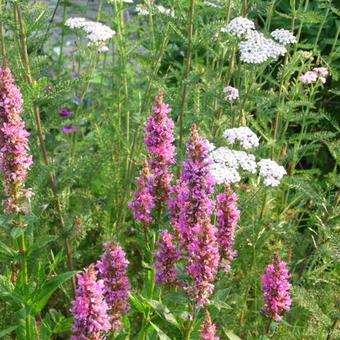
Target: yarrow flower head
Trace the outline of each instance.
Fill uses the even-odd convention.
[[[249,149],[253,147],[257,147],[259,144],[259,139],[255,133],[250,129],[247,127],[240,127],[238,128],[226,129],[223,135],[226,139],[229,144],[234,144],[238,141],[242,147],[246,149]]]
[[[178,278],[179,273],[176,267],[176,263],[178,262],[181,257],[181,253],[177,250],[177,246],[174,242],[174,238],[172,234],[167,231],[162,231],[160,237],[160,241],[157,242],[158,251],[154,253],[154,255],[156,262],[154,266],[156,270],[156,277],[155,279],[157,284],[167,285],[172,286],[177,286],[181,285],[181,284]]]
[[[163,93],[160,93],[156,98],[156,100],[152,110],[153,112],[148,121],[145,130],[146,135],[145,144],[151,156],[149,163],[150,170],[153,176],[153,182],[151,186],[152,193],[157,207],[160,207],[162,203],[166,201],[170,192],[172,176],[169,167],[175,163],[174,131],[174,122],[169,116],[171,109],[168,105],[163,102]]]
[[[225,192],[218,195],[217,198],[217,209],[216,213],[217,217],[217,236],[220,252],[220,266],[224,271],[229,272],[231,269],[230,265],[234,258],[236,257],[237,253],[234,249],[235,235],[237,224],[240,217],[240,212],[237,207],[237,196],[228,185],[226,185]]]
[[[111,321],[108,315],[108,306],[104,298],[104,284],[103,280],[97,280],[97,272],[93,266],[91,266],[82,273],[77,275],[78,286],[75,299],[72,303],[73,307],[70,310],[74,317],[74,321],[72,329],[72,340],[84,340],[89,339],[94,340],[98,340],[102,339],[103,334],[107,333],[111,328],[110,323]]]
[[[272,32],[271,31],[271,36],[277,41],[281,44],[285,46],[290,44],[294,44],[297,43],[297,39],[296,38],[290,31],[283,29],[277,29]]]
[[[214,323],[213,324],[208,310],[206,308],[205,313],[205,318],[204,322],[201,326],[201,330],[200,328],[201,333],[200,340],[219,340],[219,337],[216,336],[216,327]]]
[[[240,60],[246,63],[255,64],[260,64],[269,60],[276,60],[279,56],[283,56],[287,51],[286,47],[276,42],[271,39],[266,38],[263,34],[256,31],[249,31],[246,36],[246,40],[239,43],[240,56]]]
[[[259,169],[259,174],[264,178],[264,182],[265,186],[270,186],[274,187],[279,185],[281,180],[286,173],[287,175],[286,171],[283,166],[278,165],[275,161],[268,159],[263,159],[258,162]]]
[[[233,101],[239,98],[239,93],[238,89],[230,86],[228,86],[223,89],[224,97],[224,99],[227,101]]]
[[[157,5],[156,7],[157,11],[164,15],[174,17],[175,13],[173,9],[170,9],[165,7],[161,5]]]
[[[209,7],[216,8],[223,8],[223,4],[221,0],[214,0],[210,1],[204,0],[203,4]]]
[[[111,320],[111,329],[116,330],[120,329],[122,325],[121,318],[129,310],[128,302],[130,286],[127,274],[127,270],[129,262],[126,258],[126,254],[120,246],[114,242],[109,243],[104,243],[103,245],[105,252],[101,257],[100,261],[97,262],[96,267],[98,270],[98,277],[103,280],[104,286],[104,290],[103,292],[105,300],[108,306],[108,310]]]
[[[147,7],[146,6],[142,4],[137,4],[135,10],[136,8],[137,15],[144,16],[145,16],[149,15],[149,11]]]
[[[277,321],[280,321],[282,318],[281,314],[284,312],[289,311],[292,303],[292,300],[290,294],[291,284],[289,283],[290,275],[287,266],[286,262],[282,261],[281,260],[279,255],[275,253],[273,263],[269,264],[266,269],[266,273],[262,277],[262,285],[264,297],[264,301],[265,305],[262,311],[265,314]]]
[[[133,192],[134,200],[128,203],[129,207],[133,210],[134,218],[139,221],[143,222],[144,226],[148,226],[148,225],[152,224],[153,220],[151,214],[152,209],[155,207],[154,198],[150,189],[150,184],[153,180],[150,171],[148,162],[145,159],[144,164],[142,171],[140,175],[137,179],[137,191]]]
[[[81,29],[87,33],[87,37],[89,41],[89,46],[93,46],[97,48],[102,52],[106,50],[107,48],[106,44],[108,40],[112,38],[116,33],[112,29],[105,25],[99,22],[95,22],[84,18],[75,17],[77,18],[70,18],[66,20],[65,25],[72,29]]]
[[[317,82],[318,80],[322,83],[324,84],[326,82],[326,78],[328,75],[328,69],[324,67],[317,67],[310,71],[308,71],[299,77],[299,79],[302,83],[307,84],[311,84]]]
[[[4,175],[4,191],[6,198],[3,203],[5,208],[5,213],[9,214],[28,213],[27,202],[32,195],[31,189],[25,189],[25,182],[30,168],[32,164],[32,158],[29,154],[28,133],[25,127],[25,124],[21,117],[23,109],[23,103],[21,94],[19,89],[15,84],[9,67],[0,68],[0,167]]]
[[[221,32],[229,33],[240,38],[247,34],[251,31],[255,29],[255,27],[254,22],[246,18],[242,17],[237,17],[233,19],[232,19],[227,26],[221,29]]]

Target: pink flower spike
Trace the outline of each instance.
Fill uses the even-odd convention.
[[[213,324],[208,310],[206,308],[205,313],[205,318],[204,322],[201,326],[201,335],[200,340],[219,340],[219,337],[216,336],[216,327],[214,323]]]
[[[265,273],[262,277],[262,285],[264,297],[264,302],[265,304],[262,312],[272,318],[276,321],[280,321],[282,318],[281,314],[284,312],[289,311],[292,301],[290,294],[291,285],[288,281],[291,277],[287,268],[286,262],[280,260],[280,256],[276,253],[274,257],[273,263],[268,265]]]

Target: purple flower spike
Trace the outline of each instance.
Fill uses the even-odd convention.
[[[235,232],[240,215],[240,212],[237,208],[236,203],[238,198],[237,196],[228,185],[226,185],[225,192],[218,195],[217,198],[217,227],[218,229],[217,236],[220,252],[221,261],[220,262],[220,266],[228,273],[231,269],[230,265],[234,258],[236,257],[237,253],[234,249]]]
[[[261,310],[265,314],[277,321],[279,321],[283,318],[280,314],[288,310],[289,312],[292,301],[290,294],[291,285],[288,281],[291,277],[287,268],[287,263],[281,260],[279,254],[274,254],[273,263],[268,265],[266,269],[266,273],[262,277],[262,285],[264,296],[265,307]]]
[[[63,126],[62,131],[63,133],[67,134],[74,133],[80,131],[80,128],[78,126],[74,125],[66,125],[68,126]]]
[[[204,322],[201,326],[201,335],[200,340],[219,340],[219,337],[216,336],[216,328],[215,324],[213,324],[208,310],[206,308],[205,313],[205,318]]]
[[[186,249],[188,258],[187,268],[187,272],[193,283],[188,288],[189,297],[194,300],[199,305],[204,305],[214,289],[214,283],[217,272],[219,261],[219,253],[216,235],[217,231],[210,221],[213,208],[213,202],[211,199],[214,187],[214,182],[209,170],[210,161],[208,156],[209,148],[208,141],[202,138],[199,134],[195,125],[192,128],[189,142],[187,148],[187,159],[183,165],[183,171],[179,183],[183,183],[176,196],[178,201],[176,205],[180,210],[178,216],[178,230],[179,236],[182,246]]]
[[[174,122],[168,115],[171,111],[169,105],[163,103],[163,93],[160,93],[156,98],[156,100],[152,110],[153,112],[147,123],[145,130],[146,135],[145,144],[151,156],[149,163],[151,173],[153,174],[154,180],[151,185],[156,207],[162,207],[163,202],[167,201],[171,186],[172,175],[169,169],[170,166],[175,163],[175,153],[173,129],[174,129]]]
[[[27,202],[32,195],[31,189],[25,189],[25,182],[30,168],[32,164],[32,158],[29,154],[30,151],[28,141],[29,134],[25,128],[25,124],[21,117],[23,106],[22,96],[19,89],[15,84],[10,69],[7,67],[0,69],[0,168],[3,172],[4,176],[4,191],[6,198],[3,202],[6,214],[28,213]]]
[[[122,324],[121,320],[123,315],[129,310],[128,301],[130,290],[130,286],[127,274],[127,270],[129,262],[126,258],[126,255],[122,248],[114,242],[103,244],[106,251],[102,256],[100,261],[97,262],[96,266],[99,272],[99,276],[104,282],[104,296],[109,308],[109,312],[111,319],[111,326],[112,330],[117,330],[121,328]]]
[[[85,269],[83,273],[77,275],[77,279],[79,287],[76,292],[75,300],[72,303],[73,307],[70,310],[74,317],[74,321],[72,329],[72,340],[85,340],[89,339],[94,340],[98,340],[102,339],[102,335],[110,330],[110,318],[108,315],[108,306],[103,296],[104,290],[104,280],[97,280],[97,272],[92,264],[88,269]]]
[[[154,203],[154,199],[150,190],[150,182],[152,182],[152,178],[149,167],[148,163],[145,159],[143,169],[140,175],[137,179],[137,190],[133,194],[134,200],[128,203],[129,207],[133,210],[134,218],[139,221],[144,223],[145,227],[152,224],[153,220],[151,214],[151,212],[155,205]]]
[[[154,253],[154,257],[156,258],[156,262],[154,266],[156,270],[156,283],[165,285],[174,286],[180,286],[181,284],[178,279],[178,271],[175,266],[181,257],[181,253],[177,249],[175,244],[173,243],[174,239],[173,235],[167,231],[162,231],[160,240],[156,244],[160,251]]]
[[[66,108],[63,108],[58,111],[58,112],[60,116],[65,117],[71,117],[73,114],[74,113]]]

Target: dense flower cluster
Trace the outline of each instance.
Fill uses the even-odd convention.
[[[218,195],[217,198],[217,209],[216,213],[217,217],[217,225],[218,231],[217,236],[220,252],[220,266],[228,273],[231,269],[230,265],[233,260],[237,254],[234,248],[235,233],[238,221],[240,217],[240,212],[236,205],[238,197],[232,190],[229,186],[226,186],[225,192]]]
[[[263,34],[256,31],[250,31],[246,36],[246,40],[239,42],[240,60],[247,63],[256,64],[260,64],[269,60],[276,60],[279,56],[283,56],[287,51],[286,47],[278,43],[271,39],[266,38]]]
[[[283,176],[286,175],[286,171],[283,166],[278,165],[275,161],[268,159],[263,159],[258,162],[260,176],[264,177],[264,184],[267,186],[278,186]]]
[[[137,15],[144,16],[149,15],[149,11],[147,7],[146,6],[146,5],[141,4],[137,4],[135,10],[136,8],[136,11]]]
[[[178,271],[176,268],[176,264],[180,258],[181,254],[174,243],[174,238],[172,234],[167,231],[162,231],[160,237],[160,241],[158,241],[156,245],[159,249],[159,251],[155,252],[154,255],[156,262],[154,266],[156,270],[156,283],[165,285],[176,286],[180,285],[178,278]]]
[[[108,306],[108,311],[111,321],[111,329],[114,330],[120,329],[122,325],[121,320],[122,316],[128,311],[128,301],[130,289],[129,281],[127,275],[128,260],[126,259],[126,255],[122,248],[114,242],[103,244],[106,251],[96,265],[99,273],[99,278],[103,280],[104,286],[104,296]]]
[[[326,78],[328,75],[328,69],[324,67],[317,67],[310,71],[308,71],[299,77],[300,81],[305,84],[311,84],[317,82],[318,80],[322,83],[324,84],[326,82]]]
[[[204,0],[203,4],[209,7],[218,8],[223,8],[223,4],[221,0],[211,0],[213,1]]]
[[[201,326],[201,330],[200,328],[201,333],[200,340],[219,340],[219,337],[216,336],[216,327],[214,323],[213,324],[208,310],[206,308],[205,313],[205,318],[204,322]]]
[[[161,92],[156,98],[156,100],[152,110],[152,114],[148,120],[145,130],[146,135],[145,144],[151,157],[149,161],[149,165],[153,180],[150,186],[156,207],[160,207],[163,202],[167,201],[171,186],[172,175],[169,169],[170,166],[175,163],[175,153],[173,129],[174,129],[174,122],[168,115],[171,111],[170,107],[163,102],[163,95]]]
[[[105,25],[99,22],[95,22],[81,17],[74,17],[66,20],[65,25],[72,29],[81,29],[87,33],[87,38],[89,41],[89,46],[94,46],[98,48],[98,50],[102,52],[108,49],[106,45],[107,41],[113,37],[116,33],[112,29]]]
[[[104,298],[104,280],[97,280],[97,272],[93,266],[88,267],[82,274],[78,274],[77,279],[79,286],[77,290],[75,299],[72,303],[73,306],[70,310],[74,317],[74,323],[72,329],[72,340],[98,340],[102,339],[102,335],[110,330],[110,318],[108,315],[108,306]]]
[[[255,27],[254,22],[246,18],[242,17],[237,17],[233,19],[232,19],[227,26],[221,29],[221,32],[229,33],[236,36],[240,38],[244,36],[250,32],[251,31],[255,29]]]
[[[224,99],[227,101],[233,101],[239,98],[239,93],[238,89],[231,86],[228,86],[223,89],[224,97]]]
[[[28,171],[32,164],[32,158],[29,154],[28,133],[25,127],[25,124],[21,117],[23,109],[22,97],[20,91],[14,82],[10,69],[7,67],[0,69],[0,167],[4,175],[4,191],[6,198],[4,201],[5,212],[9,214],[18,213],[27,213],[27,201],[32,195],[31,189],[25,189],[25,182],[27,177]]]
[[[268,265],[266,272],[262,277],[262,280],[265,306],[262,310],[262,312],[277,321],[280,321],[282,318],[281,314],[286,311],[289,311],[292,301],[290,294],[291,285],[289,282],[290,275],[285,262],[281,260],[279,255],[275,253],[273,263]]]
[[[210,220],[213,207],[213,202],[209,196],[213,193],[214,181],[210,174],[209,166],[211,162],[208,156],[209,150],[209,143],[199,135],[196,126],[192,126],[190,138],[187,148],[187,159],[183,165],[183,170],[180,180],[184,184],[183,191],[180,190],[176,198],[180,209],[178,220],[178,231],[182,246],[187,250],[188,261],[187,266],[187,272],[189,277],[193,282],[188,288],[189,296],[199,305],[204,305],[213,291],[214,287],[213,283],[218,269],[219,258],[218,247],[216,236],[216,228],[212,226]]]
[[[297,43],[297,39],[296,38],[290,31],[283,29],[277,29],[272,32],[271,31],[271,36],[277,41],[284,46],[289,44],[293,44]]]
[[[249,149],[253,147],[257,147],[259,144],[259,139],[255,133],[250,129],[247,127],[240,127],[238,128],[226,129],[223,135],[226,139],[229,144],[234,144],[235,142],[239,142],[241,146],[245,149]]]
[[[134,200],[128,203],[129,207],[133,210],[134,218],[139,221],[144,223],[145,226],[152,224],[153,220],[151,214],[152,210],[155,206],[154,199],[152,193],[150,189],[150,183],[152,183],[152,176],[150,172],[149,165],[147,161],[145,161],[142,171],[140,175],[137,179],[137,191],[133,192]]]
[[[151,8],[151,13],[159,13],[168,16],[174,17],[175,13],[173,9],[171,9],[167,8],[162,5],[155,5],[155,6]],[[136,9],[137,15],[144,16],[151,14],[149,8],[145,5],[141,4],[137,4],[139,5],[136,5]]]

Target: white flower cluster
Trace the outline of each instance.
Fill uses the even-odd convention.
[[[323,67],[318,67],[314,68],[312,69],[314,70],[308,71],[299,77],[300,81],[305,84],[311,84],[316,82],[319,80],[322,84],[326,83],[326,77],[327,77],[329,73],[327,68]]]
[[[242,17],[237,17],[233,19],[232,19],[226,27],[222,28],[221,27],[221,32],[229,33],[236,36],[240,38],[245,35],[247,34],[251,31],[255,29],[255,27],[254,22],[246,18]]]
[[[133,0],[122,0],[123,3],[133,3]],[[114,3],[118,1],[116,0],[107,0],[108,3],[113,4]]]
[[[210,172],[217,184],[229,183],[228,184],[240,182],[241,178],[240,170],[253,174],[257,173],[258,166],[259,168],[259,175],[264,178],[264,186],[277,186],[282,178],[286,173],[285,169],[277,164],[276,162],[269,159],[262,159],[257,164],[255,155],[245,152],[246,151],[233,150],[227,147],[222,147],[216,148],[210,143],[210,150],[209,157],[212,163],[210,166]],[[249,148],[254,146],[258,146],[259,139],[253,131],[246,127],[240,128],[226,130],[224,134],[227,139],[232,145],[236,140],[240,141],[242,146]]]
[[[259,172],[260,176],[264,177],[264,184],[267,186],[278,186],[283,176],[286,175],[286,171],[283,166],[278,165],[276,162],[269,159],[263,159],[258,162],[259,169],[260,168]]]
[[[255,64],[259,64],[267,61],[271,59],[276,59],[280,56],[283,56],[287,51],[286,47],[278,43],[271,39],[266,38],[263,34],[256,31],[251,31],[246,35],[246,40],[239,43],[240,56],[240,60],[247,63]]]
[[[175,15],[175,13],[173,9],[170,9],[165,7],[161,5],[157,5],[153,8],[152,9],[157,13],[159,13],[168,16],[174,17]],[[149,15],[149,10],[147,6],[142,4],[138,4],[136,7],[136,9],[137,15],[144,16]],[[153,14],[153,11],[152,12]]]
[[[249,149],[253,147],[257,147],[259,144],[259,139],[257,135],[250,129],[247,127],[240,127],[238,128],[226,129],[223,135],[225,139],[226,138],[228,143],[231,144],[235,144],[233,143],[239,142],[241,146],[245,149]]]
[[[217,8],[223,8],[223,4],[222,4],[221,0],[214,0],[210,1],[204,0],[203,4],[210,7]]]
[[[244,17],[237,17],[232,19],[228,25],[220,30],[223,32],[229,33],[244,40],[239,43],[240,56],[240,60],[246,63],[255,64],[260,64],[269,60],[274,60],[283,55],[287,52],[286,45],[297,42],[296,37],[289,31],[282,29],[276,29],[271,34],[274,39],[278,41],[278,42],[266,37],[261,33],[256,31],[255,28],[254,22]]]
[[[97,47],[99,52],[103,52],[109,50],[105,43],[115,35],[115,31],[100,22],[96,22],[79,17],[74,18],[70,18],[66,20],[65,25],[72,29],[81,29],[87,33],[87,37],[89,41],[89,46],[93,46]]]
[[[239,173],[239,169],[241,169],[252,173],[256,173],[256,169],[257,167],[256,163],[255,156],[247,153],[243,151],[238,151],[232,150],[227,147],[220,147],[211,152],[209,156],[213,162],[210,167],[210,171],[215,180],[217,184],[228,183],[236,183],[240,181],[241,177]]]
[[[297,43],[297,39],[296,38],[290,31],[283,29],[277,29],[272,32],[271,31],[271,36],[277,41],[281,44],[284,45],[293,44]]]
[[[238,89],[231,86],[226,86],[223,90],[224,95],[224,99],[227,101],[233,101],[239,98],[239,93]]]

